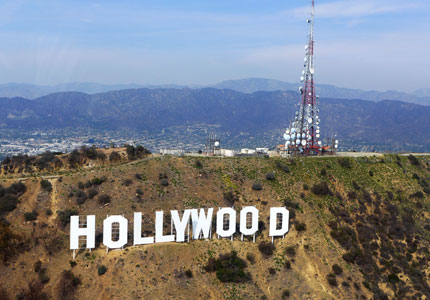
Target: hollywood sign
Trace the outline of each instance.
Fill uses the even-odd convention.
[[[181,243],[186,241],[185,237],[187,231],[187,243],[192,235],[192,239],[208,239],[212,238],[212,223],[214,208],[202,209],[188,209],[184,210],[181,217],[178,210],[170,210],[171,222],[171,234],[164,234],[163,229],[163,211],[156,211],[155,216],[155,236],[147,237],[142,237],[142,212],[134,212],[133,229],[133,245],[144,245],[156,243],[173,242]],[[74,251],[80,249],[80,241],[85,240],[85,248],[90,249],[95,248],[96,220],[96,215],[88,215],[83,223],[80,222],[84,216],[71,216],[70,223],[70,249]],[[107,250],[112,249],[122,249],[128,242],[128,221],[123,215],[112,215],[105,218],[103,222],[103,243]],[[233,238],[236,232],[237,213],[235,209],[229,207],[219,208],[216,214],[216,232],[217,238]],[[270,214],[269,236],[272,237],[272,242],[275,237],[283,237],[289,231],[289,211],[284,207],[271,207]],[[246,206],[241,209],[239,218],[240,224],[239,229],[242,241],[245,236],[252,236],[255,243],[255,235],[258,231],[259,215],[259,210],[253,206]],[[190,222],[192,232],[190,233]]]

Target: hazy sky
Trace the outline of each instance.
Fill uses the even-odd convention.
[[[307,32],[306,20],[310,1],[300,0],[218,0],[214,1],[196,0],[121,1],[106,0],[97,2],[85,0],[61,1],[12,0],[0,2],[0,83],[21,82],[40,84],[53,84],[65,82],[86,81],[104,83],[175,84],[209,84],[224,80],[251,77],[272,78],[296,83],[300,77]],[[424,0],[320,0],[316,0],[316,81],[345,87],[382,90],[391,89],[409,91],[423,87],[430,88],[430,0]]]

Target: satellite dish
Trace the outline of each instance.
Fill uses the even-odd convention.
[[[310,68],[310,73],[313,74],[314,74],[314,68]]]
[[[307,23],[311,23],[311,20],[309,19],[307,19]]]
[[[300,79],[301,81],[302,83],[304,81],[304,77],[302,75]]]
[[[320,132],[319,128],[318,130],[317,128],[316,133],[319,134]]]
[[[319,138],[320,136],[320,134],[316,134],[316,137]]]
[[[302,142],[301,142],[304,147],[306,144],[306,140],[302,140]]]
[[[296,131],[295,127],[294,129],[293,127],[291,130],[292,133],[295,133]]]
[[[338,144],[338,140],[335,140],[335,143]]]
[[[308,123],[312,123],[312,118],[308,118],[307,122],[308,120]]]
[[[321,145],[323,143],[320,141],[318,141],[318,145]]]
[[[284,133],[289,134],[290,133],[290,129],[286,129],[286,132]]]
[[[288,140],[285,145],[287,147],[291,144],[290,140],[289,142]]]
[[[297,133],[296,137],[299,139],[300,139],[301,135],[300,133]]]
[[[309,48],[309,46],[307,45],[305,45],[305,50],[308,50]]]
[[[215,147],[219,147],[220,144],[219,141],[216,141],[214,144]]]
[[[305,70],[303,70],[302,73],[302,75],[305,75]]]
[[[339,148],[338,147],[338,145],[335,145],[335,149]]]
[[[298,145],[300,144],[300,140],[298,138],[296,141],[297,146]]]
[[[291,136],[287,134],[284,134],[284,139],[288,141],[289,140],[291,139]]]
[[[305,57],[304,60],[304,62],[307,62],[307,57]]]

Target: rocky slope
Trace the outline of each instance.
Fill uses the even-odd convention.
[[[0,201],[2,220],[0,228],[0,283],[0,299],[36,299],[425,299],[430,297],[429,277],[430,273],[429,245],[430,241],[430,157],[386,155],[382,157],[342,158],[333,157],[285,159],[260,158],[148,157],[130,162],[91,164],[47,171],[30,170],[26,173],[10,172],[1,176]],[[248,205],[256,206],[260,211],[260,230],[255,243],[249,240],[241,241],[239,234],[233,239],[193,240],[189,243],[169,243],[133,247],[130,241],[124,250],[106,251],[102,244],[91,252],[81,250],[73,262],[69,244],[69,214],[96,215],[98,232],[96,240],[100,242],[102,221],[107,215],[122,214],[132,222],[133,212],[144,212],[144,232],[153,235],[155,211],[188,208],[233,206],[238,209]],[[284,205],[289,209],[291,214],[290,232],[282,239],[276,239],[272,249],[268,235],[268,214],[270,207]],[[171,228],[166,223],[166,233]]]

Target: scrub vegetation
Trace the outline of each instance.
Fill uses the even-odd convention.
[[[280,158],[224,158],[151,156],[144,148],[129,146],[125,148],[105,149],[85,148],[71,154],[45,154],[30,159],[22,157],[7,160],[2,166],[0,178],[0,298],[13,299],[224,299],[425,299],[430,297],[430,157],[390,155],[362,157]],[[259,211],[259,230],[254,244],[253,237],[242,237],[237,232],[233,239],[216,237],[214,217],[212,240],[192,240],[188,243],[163,243],[133,247],[133,212],[142,212],[142,237],[154,236],[155,211],[192,208],[233,207],[239,212],[243,206],[255,206]],[[69,247],[69,224],[71,215],[92,215],[96,215],[96,248],[90,251],[84,249],[77,251],[74,261]],[[103,244],[102,220],[111,215],[123,215],[129,220],[128,243],[123,250],[107,251]],[[274,244],[268,234],[270,207],[285,206],[290,212],[289,231],[284,238],[274,238]],[[170,217],[165,213],[164,234],[170,234]]]

